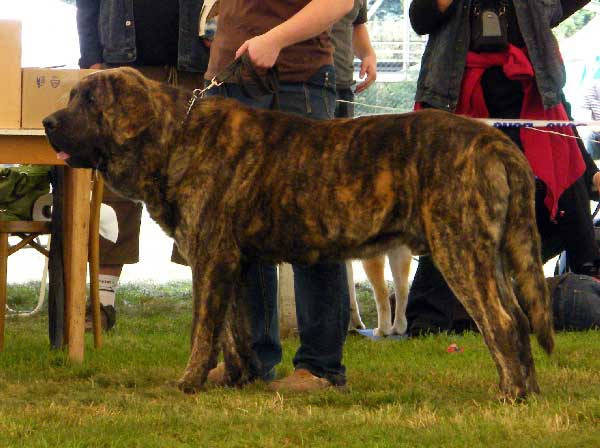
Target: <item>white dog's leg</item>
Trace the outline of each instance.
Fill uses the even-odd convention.
[[[374,329],[374,336],[386,336],[392,333],[392,322],[391,309],[388,297],[388,289],[385,282],[384,276],[385,260],[385,256],[380,256],[362,260],[363,267],[368,278],[373,288],[375,297],[378,316],[378,327]]]
[[[361,329],[365,329],[365,325],[362,321],[357,300],[353,276],[352,262],[348,259],[346,263],[348,286],[349,291],[350,309],[350,314],[349,331]]]
[[[395,315],[392,330],[392,334],[404,334],[407,329],[406,310],[408,295],[408,278],[412,259],[412,255],[409,248],[405,246],[400,246],[388,252],[388,256],[395,287],[395,297],[396,301],[395,308]]]

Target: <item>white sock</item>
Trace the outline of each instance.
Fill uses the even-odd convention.
[[[99,295],[100,303],[105,306],[115,306],[115,292],[118,284],[119,278],[118,276],[106,275],[99,274]]]

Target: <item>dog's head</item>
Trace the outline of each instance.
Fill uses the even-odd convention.
[[[65,160],[70,166],[80,168],[96,168],[107,162],[110,151],[125,150],[122,146],[128,141],[142,134],[158,116],[156,104],[151,94],[150,82],[136,70],[131,68],[117,68],[97,72],[85,77],[72,89],[67,107],[47,116],[43,121],[46,134],[52,146],[57,152],[59,157]]]

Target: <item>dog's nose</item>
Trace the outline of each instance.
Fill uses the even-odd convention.
[[[47,132],[51,132],[55,130],[58,126],[58,121],[55,117],[54,115],[50,115],[43,119],[42,123],[46,131]]]

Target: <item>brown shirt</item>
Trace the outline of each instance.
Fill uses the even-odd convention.
[[[234,58],[236,50],[247,40],[253,37],[264,33],[290,18],[308,4],[310,0],[220,0],[219,7],[219,15],[216,35],[211,47],[210,59],[205,78],[210,79],[224,69]],[[288,82],[300,82],[308,80],[322,65],[333,64],[333,48],[327,30],[315,37],[282,49],[276,63],[281,81]]]

